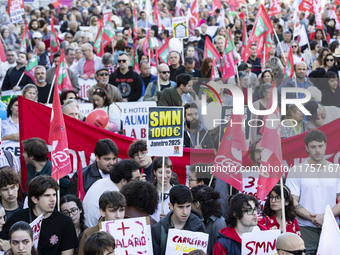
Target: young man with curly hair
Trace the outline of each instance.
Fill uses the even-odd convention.
[[[241,238],[244,233],[262,231],[267,229],[263,226],[258,224],[258,207],[259,203],[254,197],[246,194],[240,193],[230,197],[228,209],[225,218],[226,223],[227,227],[220,230],[220,232],[213,247],[213,255],[226,255],[230,254],[237,255],[241,255]]]
[[[0,190],[1,202],[5,210],[7,220],[11,217],[13,213],[24,208],[22,203],[18,201],[18,193],[20,180],[19,176],[11,167],[7,166],[0,168]]]

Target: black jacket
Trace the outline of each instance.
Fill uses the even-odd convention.
[[[84,168],[83,169],[83,184],[85,192],[86,193],[93,183],[102,178],[101,174],[100,174],[97,166],[97,162],[95,160],[95,162],[88,166]],[[78,172],[76,172],[73,176],[70,183],[68,187],[68,193],[71,194],[72,194],[78,197],[77,187],[78,177]]]
[[[326,88],[322,90],[322,99],[321,101],[322,105],[327,106],[333,106],[340,107],[340,87],[338,86],[334,94],[329,87],[328,85]]]
[[[142,95],[142,82],[140,77],[139,74],[134,71],[132,67],[129,67],[129,71],[125,74],[120,73],[120,68],[119,68],[109,76],[109,84],[111,84],[117,87],[121,93],[122,97],[128,99],[128,101],[137,101]]]
[[[161,255],[165,255],[166,242],[169,229],[173,228],[175,228],[171,226],[171,217],[174,211],[170,211],[167,215],[160,220],[157,224],[153,226],[151,231],[152,233],[153,250],[153,254]],[[191,209],[191,213],[183,229],[184,230],[207,233],[207,231],[204,224],[204,220],[202,216],[197,212]],[[162,239],[166,241],[164,242],[163,240],[163,245],[165,245],[165,247],[161,247]],[[162,225],[164,229],[162,234]],[[165,229],[165,234],[164,232]]]
[[[2,87],[2,91],[14,89],[12,88],[15,87],[19,80],[25,69],[25,66],[17,70],[16,67],[11,68],[10,67],[6,73],[3,83]],[[24,74],[19,84],[19,85],[22,90],[24,86],[28,84],[34,84],[34,83],[30,77],[25,74]]]
[[[176,71],[174,75],[174,76],[176,80],[177,75],[184,73],[187,73],[184,66],[180,66]],[[195,68],[194,67],[194,72],[192,74],[193,77],[202,78],[204,78],[202,73],[199,69]],[[198,83],[194,83],[193,85],[193,89],[194,91],[197,95],[199,94],[199,90],[200,84]],[[190,73],[189,75],[191,75]]]

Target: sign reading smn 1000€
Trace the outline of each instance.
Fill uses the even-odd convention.
[[[153,156],[182,156],[183,152],[184,118],[184,114],[183,107],[149,107],[148,130],[147,134],[148,134],[147,140],[148,146],[148,155]]]

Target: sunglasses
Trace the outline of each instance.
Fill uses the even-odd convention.
[[[333,62],[335,60],[333,59],[326,59],[327,62]]]
[[[71,36],[69,36],[65,38],[69,39],[73,39],[72,38]]]
[[[301,255],[306,252],[306,249],[302,250],[289,251],[287,250],[279,249],[286,252],[291,253],[295,255]]]
[[[127,60],[123,59],[124,60],[119,60],[116,62],[121,63],[126,63]]]
[[[170,71],[163,71],[159,73],[166,74],[170,74]]]
[[[97,75],[102,76],[109,76],[109,73],[107,72],[103,73],[100,73]]]
[[[292,47],[292,48],[296,48],[299,47],[295,45],[293,46]]]

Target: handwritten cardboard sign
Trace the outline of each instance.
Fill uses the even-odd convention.
[[[102,230],[111,234],[115,238],[116,244],[115,255],[129,255],[140,254],[153,255],[151,233],[150,229],[150,225],[147,225],[145,217],[140,217],[138,218],[134,218],[112,221],[108,221],[102,222]]]
[[[33,236],[34,246],[37,250],[38,246],[39,238],[40,235],[41,225],[43,219],[43,215],[42,214],[38,216],[34,221],[30,223],[30,225],[33,231]]]
[[[280,234],[280,230],[270,230],[266,231],[263,231],[246,233],[242,235],[242,243],[241,254],[244,255],[276,255],[277,253],[275,246],[276,248],[276,240]]]
[[[209,235],[204,233],[199,232],[195,232],[183,230],[174,229],[170,229],[168,233],[166,251],[165,255],[181,255],[188,254],[190,251],[199,249],[205,252],[206,254],[207,250],[208,242]]]

